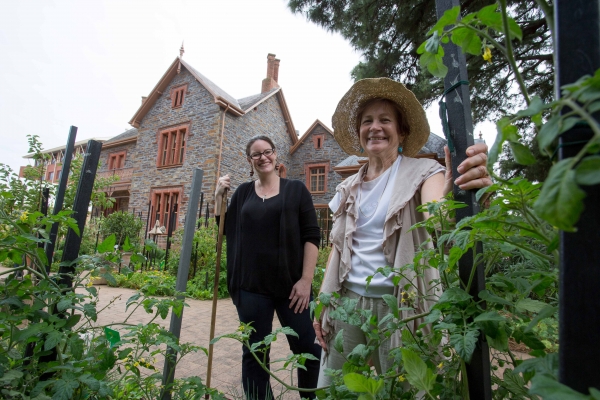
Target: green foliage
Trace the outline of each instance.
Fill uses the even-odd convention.
[[[74,284],[72,291],[59,286],[57,276],[47,276],[45,252],[37,245],[49,242],[48,233],[53,223],[59,223],[79,233],[76,221],[69,217],[70,211],[61,211],[57,216],[45,216],[37,211],[28,211],[29,201],[15,201],[11,184],[6,184],[0,191],[0,263],[16,266],[0,273],[3,279],[0,285],[0,397],[4,399],[141,399],[160,398],[162,374],[157,373],[156,365],[164,358],[167,344],[178,352],[176,363],[185,355],[203,348],[182,343],[159,324],[156,319],[165,319],[170,311],[180,315],[185,304],[176,298],[168,297],[157,299],[138,293],[127,300],[127,315],[121,323],[111,324],[111,331],[98,324],[98,291],[92,284],[95,278],[102,277],[114,283],[113,269],[121,262],[121,251],[113,249],[117,239],[112,234],[98,246],[99,252],[89,255],[82,255],[72,262],[76,267],[72,276]],[[173,390],[173,399],[200,399],[206,394],[216,399],[224,399],[217,391],[205,387],[198,376],[176,381],[169,389]],[[129,317],[140,307],[154,316],[145,326],[128,324]],[[24,271],[29,274],[17,278],[17,273]],[[123,248],[130,246],[126,239]]]
[[[318,256],[312,285],[314,298],[318,297],[319,292],[323,279],[329,255],[331,251],[331,247],[328,246],[319,248]]]
[[[119,211],[110,214],[102,220],[99,231],[102,236],[107,237],[113,234],[117,237],[117,245],[121,246],[125,243],[125,239],[129,238],[131,244],[135,245],[139,244],[139,237],[143,227],[143,221],[132,213]]]

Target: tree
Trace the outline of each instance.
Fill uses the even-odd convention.
[[[288,6],[292,12],[305,15],[308,20],[334,32],[340,33],[365,58],[350,73],[355,80],[364,78],[385,76],[403,82],[426,107],[443,94],[443,81],[422,70],[419,64],[418,48],[427,38],[427,33],[436,24],[435,0],[289,0]],[[548,103],[553,97],[554,71],[551,34],[543,14],[534,0],[507,0],[510,14],[522,28],[523,38],[515,48],[515,56],[530,94],[539,96]],[[514,77],[504,57],[495,57],[493,53],[483,59],[486,44],[484,40],[480,55],[466,54],[467,60],[474,123],[496,119],[523,105]],[[546,176],[550,163],[541,155],[537,167],[540,171],[529,171],[529,167],[522,167],[510,162],[512,154],[504,153],[503,174],[507,176],[523,172],[540,179]],[[462,16],[488,5],[493,4],[494,0],[467,0],[461,2]],[[489,34],[497,38],[497,33],[490,29]],[[539,156],[539,151],[531,150]]]
[[[417,49],[427,38],[427,32],[436,24],[435,0],[289,0],[288,6],[292,12],[305,15],[308,20],[321,26],[330,31],[337,32],[350,41],[351,45],[362,54],[364,61],[359,63],[350,73],[355,80],[364,78],[385,76],[405,83],[425,106],[441,96],[443,89],[443,81],[420,71]],[[535,0],[508,0],[511,15],[523,29],[523,40],[518,47],[516,56],[531,94],[540,96],[544,100],[550,101],[553,95],[553,66],[552,45],[547,24]],[[521,104],[517,91],[512,90],[515,83],[505,61],[492,55],[490,62],[486,62],[481,56],[467,55],[474,122],[495,119]],[[463,15],[494,3],[494,0],[469,0],[461,2]]]

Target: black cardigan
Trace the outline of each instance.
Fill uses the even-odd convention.
[[[282,246],[279,250],[279,267],[286,271],[283,275],[285,279],[278,288],[273,288],[273,292],[278,297],[288,297],[294,284],[302,277],[304,250],[304,244],[309,241],[318,247],[320,240],[320,229],[317,223],[316,214],[311,195],[305,185],[300,181],[281,178],[279,194],[281,198],[283,211],[280,218],[279,242]],[[229,292],[235,305],[238,304],[241,281],[241,244],[239,240],[241,236],[241,224],[237,222],[240,220],[242,207],[254,189],[254,182],[246,182],[239,186],[233,195],[227,212],[224,233],[227,238],[227,280]]]

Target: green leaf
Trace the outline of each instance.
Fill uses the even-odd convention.
[[[530,394],[540,396],[545,400],[587,400],[589,397],[578,392],[548,376],[544,375],[537,375],[533,377],[529,391]]]
[[[343,333],[344,329],[341,329],[336,336],[334,340],[334,348],[338,353],[343,354],[344,352],[344,345],[343,347],[344,340]]]
[[[61,332],[59,331],[52,331],[46,335],[44,342],[44,350],[48,351],[52,349],[57,346],[57,345],[61,340],[63,336]]]
[[[554,115],[542,126],[536,138],[541,152],[546,154],[551,155],[548,150],[556,138],[559,134],[560,126],[560,122],[562,118],[560,115]]]
[[[429,63],[427,66],[428,71],[435,77],[444,78],[448,72],[448,68],[444,65],[443,60],[443,56],[439,54],[435,54],[433,62]],[[442,49],[441,46],[440,49]]]
[[[572,159],[565,159],[560,161],[551,168],[534,207],[539,216],[558,228],[565,231],[574,231],[574,226],[583,210],[583,200],[585,197],[585,192],[579,188],[576,182],[575,170],[569,169]]]
[[[503,31],[502,30],[502,16],[497,10],[497,4],[493,4],[483,8],[477,12],[477,16],[482,23],[494,29],[499,32]]]
[[[372,395],[377,394],[384,386],[384,380],[376,380],[357,373],[349,373],[344,376],[344,383],[348,389],[354,392],[361,393],[368,393]]]
[[[60,379],[55,381],[53,385],[53,390],[54,394],[52,398],[54,400],[68,400],[72,398],[74,389],[79,388],[79,383],[75,380],[70,380]]]
[[[418,389],[428,392],[432,391],[436,376],[427,366],[423,360],[414,352],[407,348],[401,349],[404,368],[407,374],[407,378],[410,383]]]
[[[4,384],[5,385],[11,385],[12,380],[18,380],[22,378],[24,374],[21,371],[12,369],[14,370],[8,370],[8,371],[4,373],[2,377],[0,377],[0,383]]]
[[[130,243],[129,237],[127,236],[126,235],[123,246],[123,251],[128,252],[132,247]]]
[[[583,159],[576,168],[575,171],[577,183],[580,185],[595,185],[600,183],[600,156],[597,155],[593,156],[589,156]]]
[[[516,162],[522,165],[534,165],[537,161],[533,155],[528,147],[518,142],[509,142],[514,157]]]
[[[111,252],[115,249],[114,248],[116,241],[116,234],[112,234],[106,238],[98,247],[98,252],[100,253],[104,253]]]
[[[78,377],[78,380],[82,383],[86,385],[90,390],[94,391],[98,391],[100,387],[100,383],[96,378],[92,377],[90,373],[86,373]]]
[[[502,146],[505,140],[514,141],[515,142],[519,140],[518,130],[516,126],[512,125],[508,117],[502,117],[496,124],[497,133],[495,141],[490,150],[487,165],[488,169],[492,169],[495,163],[498,159],[499,155],[502,151]]]
[[[444,27],[448,25],[452,25],[456,23],[460,12],[460,6],[456,6],[444,12],[442,16],[432,28],[428,31],[427,36],[435,32],[441,35]]]
[[[457,333],[450,335],[450,343],[454,348],[459,356],[466,362],[469,363],[476,346],[479,334],[478,330],[471,329],[467,329],[464,333]]]
[[[456,303],[468,301],[473,297],[462,289],[457,287],[451,287],[443,293],[439,300],[438,299],[438,304],[449,303]]]
[[[544,103],[542,99],[538,96],[533,96],[528,107],[524,110],[520,110],[516,115],[519,117],[530,117],[540,113],[545,109],[550,107],[550,104]]]
[[[95,304],[91,303],[86,303],[83,307],[84,314],[94,321],[94,323],[97,319],[97,312]]]
[[[512,18],[508,16],[508,21],[509,37],[512,39],[516,38],[520,41],[522,41],[522,32],[521,28],[517,22]]]
[[[554,306],[548,305],[546,305],[532,320],[525,329],[525,333],[529,331],[534,327],[542,320],[546,318],[548,318],[554,315],[558,309],[559,308]]]
[[[462,48],[463,52],[471,54],[476,55],[480,54],[481,50],[482,43],[480,38],[473,30],[466,28],[462,27],[456,29],[452,31],[451,39],[453,43]]]
[[[60,312],[61,312],[68,308],[72,305],[72,300],[68,298],[66,299],[64,299],[58,302],[57,306],[57,310]]]
[[[389,295],[383,295],[382,297],[390,309],[393,314],[395,318],[399,318],[398,299],[397,297],[387,294]]]
[[[506,319],[495,311],[490,311],[481,314],[474,319],[475,322],[491,321],[504,322],[506,321]]]
[[[430,53],[434,54],[438,54],[438,49],[440,45],[440,36],[436,30],[433,34],[426,42],[425,50]]]
[[[508,341],[509,337],[504,326],[504,324],[500,324],[497,330],[495,337],[487,336],[486,337],[489,346],[500,351],[508,351]]]
[[[520,312],[527,311],[537,313],[539,312],[546,307],[546,303],[544,303],[540,301],[527,298],[525,299],[519,300],[515,305],[517,310],[522,311]]]

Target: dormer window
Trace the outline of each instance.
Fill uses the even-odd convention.
[[[181,107],[184,101],[186,92],[187,92],[187,84],[185,85],[179,86],[171,89],[171,92],[172,108],[177,108]]]

